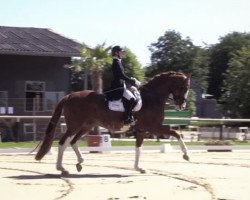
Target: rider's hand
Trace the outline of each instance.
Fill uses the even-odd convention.
[[[134,83],[136,87],[139,87],[141,84],[142,83],[135,78],[133,77],[130,79],[134,80],[135,83]]]

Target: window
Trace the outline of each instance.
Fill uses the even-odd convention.
[[[46,111],[50,111],[54,110],[54,109],[56,105],[60,100],[61,99],[65,96],[65,93],[63,92],[45,92],[45,109]]]
[[[25,84],[25,91],[26,95],[25,110],[28,111],[44,111],[44,96],[45,86],[45,82],[37,81],[26,81]]]
[[[24,132],[25,134],[34,133],[36,132],[36,124],[34,123],[24,123],[23,128],[24,128]]]
[[[8,92],[6,91],[0,91],[0,107],[7,107],[8,105]]]
[[[35,81],[26,81],[25,87],[25,91],[28,92],[44,92],[45,90],[45,82]]]

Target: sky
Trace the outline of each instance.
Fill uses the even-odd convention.
[[[144,66],[150,64],[150,52],[148,48],[152,43],[157,42],[158,38],[164,35],[166,31],[173,30],[181,34],[184,40],[187,36],[193,41],[194,45],[201,46],[209,45],[218,43],[220,38],[234,31],[241,32],[250,32],[250,0],[10,0],[6,1],[2,0],[0,6],[1,10],[0,15],[0,26],[30,27],[43,28],[47,28],[57,33],[93,47],[104,42],[108,45],[119,45],[128,47],[136,56],[139,62]]]

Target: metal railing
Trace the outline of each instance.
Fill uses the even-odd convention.
[[[13,132],[17,131],[18,132],[18,129],[20,129],[20,123],[23,126],[22,131],[31,125],[34,125],[35,127],[33,131],[33,136],[31,133],[30,136],[32,140],[35,140],[40,139],[43,135],[46,127],[48,123],[48,121],[51,117],[50,115],[42,116],[32,115],[28,116],[12,115],[0,115],[0,123],[5,123],[6,121],[6,126],[10,131],[10,128],[12,132],[11,126],[15,126],[14,130]],[[218,122],[217,127],[220,127],[216,129],[218,133],[218,129],[219,131],[219,135],[220,135],[219,139],[223,139],[223,129],[225,132],[224,124],[229,122],[234,123],[246,123],[250,122],[250,119],[227,119],[223,118],[219,119],[209,118],[200,118],[194,117],[188,118],[170,117],[166,117],[163,119],[168,120],[184,120],[192,122]],[[246,130],[247,134],[248,132],[249,127],[242,127],[242,125],[241,124],[238,128],[239,132]],[[11,133],[11,134],[18,135],[17,137],[20,137],[16,140],[18,141],[23,139],[21,139],[23,132],[22,134],[18,133]],[[61,116],[61,118],[59,124],[64,124],[64,116]],[[62,134],[62,127],[59,127],[58,132]],[[2,140],[3,138],[3,128],[2,130],[0,126],[0,131],[2,134]],[[42,128],[40,127],[43,126]]]

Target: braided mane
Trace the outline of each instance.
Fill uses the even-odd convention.
[[[141,87],[144,88],[142,87],[151,88],[156,88],[156,87],[161,85],[165,83],[166,79],[168,79],[174,77],[186,77],[186,75],[180,72],[168,71],[170,72],[164,72],[156,75],[152,78],[146,83]]]

